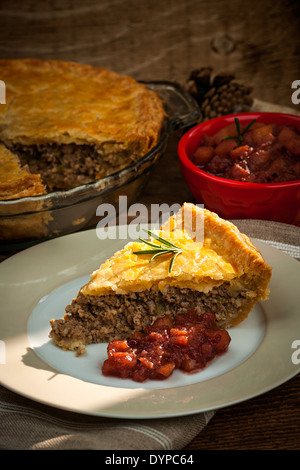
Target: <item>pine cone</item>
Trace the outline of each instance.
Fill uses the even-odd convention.
[[[241,84],[237,83],[233,74],[219,74],[212,78],[212,67],[205,67],[191,72],[189,79],[186,86],[187,91],[191,94],[198,104],[202,113],[202,119],[203,121],[224,115],[233,113],[249,111],[253,103],[253,99],[251,96],[252,88]]]

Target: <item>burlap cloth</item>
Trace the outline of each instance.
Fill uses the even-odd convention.
[[[184,417],[142,420],[120,420],[84,415],[60,410],[40,404],[18,395],[0,386],[0,448],[8,450],[149,450],[178,450],[183,448],[198,434],[205,431],[206,426],[215,413],[214,411],[200,413]],[[252,237],[264,240],[293,257],[300,260],[300,228],[288,225],[273,222],[253,220],[234,220],[241,231]]]

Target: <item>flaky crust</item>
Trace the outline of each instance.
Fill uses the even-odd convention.
[[[176,230],[178,224],[182,224],[182,220],[184,216],[188,216],[188,221],[193,223],[197,218],[197,215],[201,214],[204,222],[203,226],[204,234],[204,248],[209,248],[219,255],[225,262],[230,264],[235,271],[235,275],[230,282],[233,296],[241,290],[247,291],[249,296],[248,303],[240,310],[239,314],[233,321],[228,319],[228,327],[236,325],[246,318],[256,303],[261,300],[267,300],[269,293],[269,285],[272,273],[272,268],[266,262],[259,251],[245,234],[242,234],[234,224],[219,217],[217,214],[189,203],[185,203],[182,207],[180,213],[171,217],[167,223],[170,230]],[[195,232],[195,226],[190,229]]]
[[[18,157],[8,150],[5,146],[0,144],[0,200],[6,200],[15,199],[30,196],[40,195],[46,193],[45,187],[42,183],[40,175],[32,174],[25,168],[21,167]]]
[[[0,200],[5,201],[27,197],[42,195],[46,193],[46,189],[42,183],[40,175],[36,174],[30,174],[27,168],[21,167],[20,162],[17,156],[11,152],[4,146],[0,144]],[[2,206],[2,215],[0,219],[0,238],[2,242],[14,240],[22,240],[40,238],[47,236],[47,225],[51,219],[49,212],[35,212],[42,209],[42,203],[38,200],[26,201],[26,214],[15,216],[10,212],[14,210],[10,205]]]
[[[160,231],[160,235],[171,240],[184,251],[177,257],[171,272],[169,272],[170,256],[161,256],[149,263],[150,255],[137,255],[132,252],[147,249],[147,245],[141,242],[131,242],[102,264],[99,269],[92,274],[90,282],[81,288],[80,292],[84,295],[124,294],[154,288],[164,291],[170,286],[195,290],[208,294],[213,288],[229,282],[234,297],[242,290],[247,292],[248,301],[241,310],[236,318],[226,326],[232,326],[244,320],[257,301],[266,299],[268,294],[268,286],[271,276],[271,267],[267,265],[260,253],[253,245],[248,237],[240,233],[238,229],[231,223],[222,219],[216,214],[191,204],[184,204],[179,212],[170,218]],[[202,241],[198,240],[194,225],[196,220],[202,220],[203,234]]]
[[[7,143],[18,143],[26,145],[50,143],[100,144],[104,142],[115,142],[130,146],[135,141],[140,148],[141,154],[147,153],[157,141],[165,114],[161,100],[155,93],[128,76],[122,76],[108,70],[71,62],[53,61],[45,61],[37,59],[25,59],[21,60],[0,60],[0,76],[6,85],[6,105],[0,105],[0,141]]]

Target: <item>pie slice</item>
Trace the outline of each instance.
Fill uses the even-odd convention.
[[[63,319],[51,320],[50,336],[57,345],[66,350],[76,350],[78,355],[84,353],[86,345],[96,342],[109,342],[115,339],[125,339],[131,336],[134,331],[141,331],[160,317],[166,314],[172,316],[194,309],[200,314],[204,312],[213,312],[216,316],[218,326],[222,328],[232,327],[246,318],[257,301],[268,298],[268,286],[271,276],[271,269],[246,235],[242,235],[233,224],[220,218],[216,214],[186,202],[178,213],[171,217],[159,230],[160,237],[174,244],[181,251],[177,255],[170,270],[170,263],[174,254],[167,253],[157,256],[150,262],[152,254],[135,253],[150,249],[148,245],[141,241],[131,242],[103,263],[98,270],[92,273],[90,282],[81,288],[76,298],[66,308],[66,313]],[[149,241],[155,245],[160,242],[154,237]],[[198,229],[195,223],[202,219],[202,225]],[[202,230],[203,236],[198,236]]]
[[[29,170],[27,166],[22,166],[18,156],[13,153],[4,146],[0,144],[0,200],[4,201],[1,208],[0,227],[0,238],[2,242],[17,240],[24,240],[30,238],[41,238],[47,236],[47,226],[51,219],[51,215],[46,211],[42,211],[44,205],[40,199],[31,197],[46,194],[46,189],[39,174],[32,174]],[[29,198],[19,210],[22,214],[15,215],[14,206],[10,204],[14,200],[20,198]]]
[[[0,76],[6,86],[6,103],[0,106],[0,142],[18,155],[23,164],[28,164],[30,171],[35,174],[40,174],[48,190],[68,189],[91,182],[120,170],[136,162],[149,153],[160,137],[163,122],[166,115],[162,101],[156,93],[131,77],[120,75],[107,69],[65,61],[30,59],[20,59],[14,60],[0,59]]]
[[[27,167],[22,167],[19,158],[5,147],[6,146],[0,144],[0,200],[9,200],[23,197],[39,195],[46,193],[45,187],[42,182],[39,174],[31,174]]]

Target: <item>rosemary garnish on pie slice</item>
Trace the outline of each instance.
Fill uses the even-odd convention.
[[[169,272],[171,272],[173,267],[174,262],[176,258],[179,254],[184,251],[171,242],[155,234],[149,230],[143,230],[148,233],[149,237],[150,236],[159,242],[160,242],[160,245],[148,241],[140,238],[138,239],[152,248],[148,250],[144,250],[133,252],[133,253],[138,255],[142,255],[153,254],[149,262],[149,263],[154,259],[159,256],[167,254],[173,254],[169,267]]]

